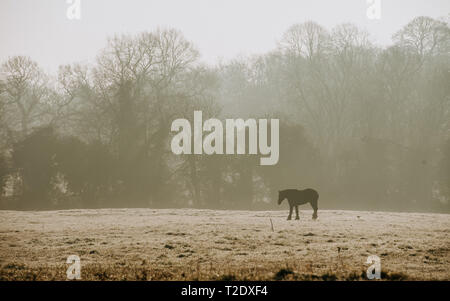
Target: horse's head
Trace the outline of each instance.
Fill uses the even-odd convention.
[[[280,205],[285,198],[284,191],[278,191],[278,205]]]

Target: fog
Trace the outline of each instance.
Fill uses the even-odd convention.
[[[0,208],[5,209],[42,209],[134,207],[158,208],[179,207],[226,209],[275,209],[279,190],[313,188],[319,192],[319,208],[365,210],[450,212],[450,28],[447,22],[450,3],[445,1],[381,1],[381,20],[368,20],[365,1],[264,1],[81,1],[81,20],[69,20],[66,15],[67,3],[60,1],[2,1],[0,5],[0,155]],[[182,118],[193,124],[194,111],[201,111],[204,119],[213,118],[224,123],[226,119],[279,120],[276,165],[259,165],[261,155],[248,152],[249,140],[240,154],[175,154],[170,146],[175,133],[171,128],[172,121]]]
[[[273,49],[286,29],[293,24],[312,20],[329,29],[339,24],[349,22],[369,31],[374,42],[383,45],[392,44],[391,36],[415,17],[420,16],[428,16],[434,18],[445,16],[450,10],[450,2],[445,0],[401,0],[381,2],[381,20],[369,20],[366,15],[368,5],[365,0],[347,0],[343,1],[323,0],[191,0],[131,0],[127,1],[91,0],[81,0],[81,20],[69,20],[66,15],[69,4],[64,0],[1,0],[0,5],[0,35],[1,39],[0,60],[6,60],[9,56],[20,55],[30,56],[35,60],[48,72],[56,72],[59,65],[77,62],[94,62],[97,54],[104,46],[108,36],[123,33],[133,34],[162,27],[176,28],[183,31],[184,36],[201,50],[201,60],[213,65],[219,60],[229,60],[241,55],[261,54]]]

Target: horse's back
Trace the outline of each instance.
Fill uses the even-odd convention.
[[[318,192],[316,190],[309,188],[305,189],[300,191],[309,199],[312,200],[317,200],[319,196]]]

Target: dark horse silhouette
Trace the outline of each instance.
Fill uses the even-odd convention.
[[[293,209],[295,206],[296,215],[296,219],[299,220],[298,205],[305,204],[309,202],[314,210],[312,217],[313,219],[317,219],[318,201],[319,195],[317,191],[309,188],[304,190],[290,189],[283,190],[279,191],[278,200],[278,204],[280,205],[284,199],[287,199],[289,204],[290,208],[289,214],[287,220],[291,220]]]

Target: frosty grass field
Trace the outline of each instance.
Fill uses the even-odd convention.
[[[367,260],[368,255],[377,255],[381,260],[382,278],[386,280],[450,280],[450,214],[402,213],[320,210],[318,221],[311,220],[312,210],[301,210],[300,220],[286,221],[287,211],[232,211],[184,209],[100,209],[96,210],[30,211],[0,211],[0,280],[66,280],[67,260],[68,255],[78,255],[81,260],[81,280],[366,280]]]

